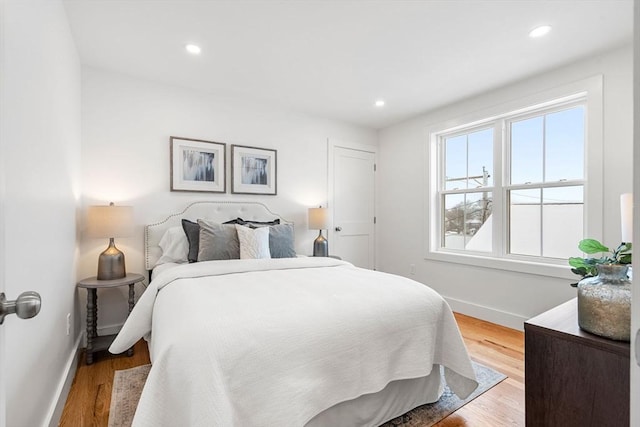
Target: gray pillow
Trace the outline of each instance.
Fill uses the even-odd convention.
[[[190,263],[196,262],[198,260],[199,244],[199,239],[200,227],[197,223],[190,221],[186,219],[182,219],[182,226],[187,238],[189,246],[189,249],[187,258]]]
[[[288,258],[296,257],[296,253],[294,247],[294,229],[293,224],[281,224],[277,225],[271,225],[269,228],[269,247],[271,255],[271,258]]]
[[[199,242],[198,261],[240,259],[240,253],[239,242],[236,229],[234,224],[221,224],[212,222],[205,220],[197,220],[200,227]]]

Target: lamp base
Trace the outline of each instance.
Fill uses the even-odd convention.
[[[328,242],[326,238],[322,234],[321,229],[319,235],[314,241],[313,254],[314,257],[328,257]]]
[[[113,237],[110,240],[108,248],[99,255],[97,278],[99,280],[112,280],[126,277],[125,260],[124,254],[116,248]]]

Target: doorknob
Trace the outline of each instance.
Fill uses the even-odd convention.
[[[336,228],[335,226],[335,231],[338,232],[342,231],[342,228],[338,226]]]
[[[7,301],[4,293],[0,293],[0,324],[2,324],[6,315],[15,313],[19,318],[26,319],[34,317],[39,313],[41,306],[41,297],[37,292],[31,291],[21,293],[16,300],[11,301]]]

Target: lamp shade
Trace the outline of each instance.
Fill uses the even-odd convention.
[[[114,206],[113,204],[109,206],[90,206],[88,209],[88,234],[90,237],[101,238],[127,237],[133,235],[133,211],[131,206]]]
[[[632,242],[633,232],[633,193],[625,193],[620,196],[621,212],[621,232],[622,242],[628,243]]]
[[[308,218],[309,222],[308,228],[312,230],[324,230],[329,228],[329,220],[328,209],[320,207],[318,208],[309,208],[308,214]]]

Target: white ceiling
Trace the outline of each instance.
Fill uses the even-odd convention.
[[[533,1],[518,0],[380,1],[355,0],[349,1],[232,1],[66,0],[65,6],[82,62],[88,65],[225,96],[240,98],[375,128],[381,128],[443,105],[633,41],[633,0]],[[554,29],[542,39],[529,39],[528,31],[539,24],[550,24]],[[203,47],[201,56],[192,56],[183,49],[186,43],[194,43]],[[387,104],[382,110],[372,105],[377,98],[384,98]]]

